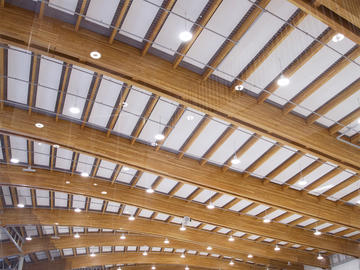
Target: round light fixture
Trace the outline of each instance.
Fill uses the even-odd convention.
[[[135,219],[136,218],[132,215],[130,216],[129,216],[128,220],[130,221],[134,221]]]
[[[122,270],[121,267],[118,267],[117,270]]]
[[[287,86],[290,82],[289,78],[288,78],[283,75],[281,75],[279,79],[278,78],[277,83],[280,87]]]
[[[165,244],[169,244],[169,241],[166,237],[164,241]]]
[[[340,33],[335,34],[332,38],[333,43],[334,42],[338,42],[344,39],[344,35]]]
[[[231,235],[228,239],[228,241],[233,242],[235,241],[233,240],[235,240],[233,236]]]
[[[186,265],[185,270],[189,270],[189,267],[187,266]]]
[[[183,224],[180,228],[180,231],[186,231],[186,228]]]
[[[101,57],[101,53],[97,51],[94,51],[90,52],[90,57],[94,59],[100,59]]]
[[[154,270],[157,268],[154,266],[152,266],[151,269]]]
[[[149,188],[145,191],[150,194],[154,193],[154,190],[151,188]]]
[[[89,177],[89,173],[85,172],[81,172],[81,176],[84,177]]]
[[[242,161],[238,158],[236,157],[238,156],[234,156],[231,160],[231,163],[234,165],[240,164],[241,162]]]
[[[186,257],[184,253],[182,253],[180,257],[183,258],[185,258]]]
[[[211,201],[207,206],[208,209],[214,209],[215,207],[213,203]]]
[[[212,248],[213,247],[209,246],[208,245],[207,250],[211,251],[209,250],[212,250]]]
[[[27,236],[25,239],[25,240],[30,241],[32,240],[32,237],[31,236]]]
[[[35,127],[39,128],[43,128],[45,126],[41,123],[37,123],[36,122]]]
[[[82,210],[80,208],[76,208],[74,210],[76,213],[80,213]]]
[[[143,254],[143,256],[147,256],[148,255],[147,251],[144,251]]]
[[[126,238],[125,234],[122,234],[120,237],[121,240],[125,240]]]
[[[248,254],[248,256],[247,257],[251,259],[252,257],[253,259],[253,255],[252,254]]]
[[[65,181],[66,184],[70,184],[71,182],[67,180],[68,181]]]
[[[91,257],[95,257],[97,255],[95,253],[91,253],[90,256]]]
[[[80,113],[80,109],[77,107],[70,107],[69,110],[72,114],[79,114]]]
[[[12,163],[16,164],[20,162],[19,159],[15,158],[11,158],[10,161]]]
[[[153,137],[158,141],[160,141],[164,139],[165,137],[163,134],[159,133],[160,134],[157,134]]]
[[[264,218],[263,221],[265,223],[270,223],[272,221],[268,218]]]
[[[231,266],[235,264],[234,263],[232,260],[229,262],[229,266],[230,264]]]
[[[17,206],[19,208],[24,208],[26,206],[22,203],[18,203]]]
[[[273,249],[276,251],[280,251],[280,247],[276,244],[275,248]]]
[[[319,253],[317,257],[318,260],[323,260],[325,258]]]
[[[74,238],[76,238],[76,239],[80,238],[80,237],[79,233],[75,233],[77,234],[74,234]]]
[[[322,232],[316,229],[314,232],[314,235],[319,236],[323,233]]]
[[[241,84],[237,85],[233,88],[237,91],[242,91],[244,88],[245,87]]]
[[[107,193],[107,191],[101,191],[101,194],[106,195]]]
[[[93,186],[97,186],[98,184],[97,183],[93,183]]]
[[[190,41],[191,40],[193,36],[191,32],[188,31],[184,31],[179,34],[179,39],[184,42]]]

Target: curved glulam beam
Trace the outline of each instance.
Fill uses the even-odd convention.
[[[120,237],[121,233],[90,233],[86,234],[80,234],[80,238],[76,239],[71,235],[60,235],[60,238],[56,240],[49,237],[35,237],[29,242],[25,242],[22,248],[25,253],[32,253],[40,251],[45,251],[54,249],[74,248],[96,246],[114,246],[118,245],[123,246],[142,246],[179,249],[194,250],[198,252],[205,252],[209,253],[205,244],[181,241],[174,239],[169,239],[170,243],[168,244],[164,244],[164,237],[159,237],[148,235],[126,234],[126,240],[121,240]],[[286,262],[281,262],[270,259],[256,257],[252,261],[257,264],[263,264],[279,268],[298,269],[302,269],[301,265],[295,264],[288,266]],[[247,260],[247,254],[236,251],[229,250],[213,247],[211,253],[240,259]],[[7,243],[3,243],[0,252],[0,257],[6,257],[18,254],[18,251],[11,242]]]
[[[325,200],[320,203],[316,196],[302,194],[298,191],[289,189],[283,193],[280,185],[269,183],[264,187],[262,180],[249,176],[245,178],[233,171],[222,172],[220,168],[210,164],[201,165],[195,160],[185,157],[179,160],[175,154],[165,151],[154,151],[153,147],[139,143],[135,143],[129,148],[129,140],[115,136],[107,138],[104,132],[85,127],[81,130],[78,124],[62,120],[55,122],[53,118],[33,112],[30,117],[25,111],[14,108],[5,107],[0,113],[0,131],[20,135],[27,134],[30,138],[67,148],[103,159],[135,168],[141,171],[146,171],[158,174],[159,176],[171,178],[178,181],[187,183],[230,195],[247,199],[273,207],[274,206],[289,211],[297,212],[302,215],[306,215],[334,223],[342,224],[349,227],[360,228],[360,220],[356,218],[353,209],[347,206],[335,207],[336,203]],[[33,127],[36,122],[44,123],[45,128],[40,130]],[[314,208],[319,210],[314,215]]]
[[[137,233],[167,237],[170,239],[175,239],[192,243],[201,243],[204,245],[210,245],[214,248],[220,248],[246,254],[251,253],[255,257],[259,257],[288,262],[286,261],[321,267],[326,267],[328,264],[328,260],[318,261],[316,255],[291,249],[283,249],[282,252],[275,252],[272,246],[249,241],[244,241],[240,240],[232,242],[227,241],[227,236],[214,233],[210,234],[207,232],[195,229],[189,228],[184,232],[180,231],[178,225],[176,225],[138,218],[134,221],[129,221],[127,217],[93,212],[87,212],[75,213],[72,211],[54,209],[50,210],[37,208],[38,209],[4,209],[1,217],[3,226],[16,224],[21,225],[36,224],[47,225],[56,223],[60,226],[75,226],[101,228],[105,227],[109,229],[118,230],[121,226],[122,230],[131,231]]]

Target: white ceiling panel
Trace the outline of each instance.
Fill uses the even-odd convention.
[[[87,11],[85,19],[94,23],[109,28],[114,16],[118,6],[120,0],[108,0],[104,2],[103,0],[91,0]]]
[[[164,146],[171,149],[175,150],[179,150],[184,143],[197,126],[202,119],[204,114],[197,111],[191,109],[187,109],[183,114],[174,128],[173,128],[168,137],[165,141]]]
[[[151,218],[152,214],[153,216],[154,211],[149,210],[145,209],[142,209],[139,214],[140,217],[149,218]]]
[[[313,162],[314,162],[314,159],[313,158],[306,155],[305,155],[284,170],[272,180],[270,181],[278,183],[283,183],[285,182],[296,174],[302,170],[303,170]]]
[[[35,190],[36,198],[36,202],[38,206],[50,206],[50,194],[48,190],[43,190],[37,189]]]
[[[169,215],[161,213],[157,213],[155,217],[154,218],[154,219],[164,221],[168,219],[169,217]]]
[[[92,198],[90,199],[89,210],[100,211],[101,211],[103,206],[104,200],[95,198]]]
[[[144,127],[139,135],[139,139],[149,142],[155,142],[155,134],[162,134],[164,129],[171,118],[173,114],[176,110],[178,104],[171,102],[167,99],[161,98],[157,103]]]
[[[213,202],[213,204],[217,207],[222,207],[234,199],[235,199],[235,197],[225,194],[224,195],[220,197],[220,198]]]
[[[34,152],[34,161],[33,161],[35,165],[48,166],[49,166],[50,158],[50,145],[44,143],[38,142],[34,142],[33,146]]]
[[[100,83],[99,87],[93,107],[89,118],[89,122],[102,127],[106,127],[107,124],[112,113],[114,107],[122,88],[123,82],[119,81],[106,76],[104,76]]]
[[[24,204],[26,206],[32,206],[31,192],[29,188],[23,187],[16,187],[18,202]]]
[[[73,66],[71,72],[63,109],[63,114],[67,116],[75,118],[80,119],[83,111],[86,100],[94,74],[92,71],[76,66]],[[73,107],[78,108],[80,113],[71,113],[69,109]]]
[[[36,226],[30,225],[25,225],[24,228],[27,236],[37,236],[38,234],[38,232]]]
[[[137,172],[137,170],[131,168],[125,167],[123,166],[116,180],[117,182],[121,182],[129,184],[132,180]]]
[[[181,40],[179,38],[179,34],[184,31],[191,31],[192,23],[174,14],[177,14],[188,19],[192,21],[196,21],[204,8],[208,1],[206,0],[199,0],[195,1],[189,0],[177,0],[172,10],[173,13],[170,13],[155,40],[153,47],[162,51],[170,55],[174,55],[174,51],[176,51],[181,44]]]
[[[63,62],[55,59],[42,56],[40,62],[39,72],[38,83],[36,94],[36,100],[35,107],[50,111],[55,111],[56,102],[58,94],[60,87],[60,82],[63,66]]]
[[[175,196],[183,198],[186,198],[192,194],[197,188],[197,187],[192,185],[186,184],[184,184],[175,194]]]
[[[2,191],[4,200],[6,205],[13,205],[12,199],[9,187],[7,186],[2,186]]]
[[[86,201],[86,197],[82,195],[73,195],[72,200],[72,208],[77,208],[84,209],[85,207]]]
[[[125,206],[123,212],[123,214],[128,215],[135,215],[136,211],[138,208],[134,206],[126,205]]]
[[[333,200],[334,201],[342,198],[348,194],[356,190],[359,190],[360,188],[360,181],[358,181],[341,190],[329,197],[328,198],[329,200]]]
[[[186,154],[199,158],[201,158],[206,152],[216,141],[222,134],[226,129],[229,126],[221,122],[216,119],[212,119],[207,125],[197,138],[195,140],[188,150],[187,149]]]
[[[158,7],[142,0],[133,0],[122,25],[119,33],[128,37],[136,40],[142,42],[146,35],[159,9]],[[151,2],[161,7],[163,0],[152,0]],[[141,20],[138,19],[141,18]]]
[[[23,163],[27,163],[28,162],[27,153],[27,140],[21,137],[13,136],[9,136],[10,140],[11,152],[11,158],[15,158],[19,160],[19,161]]]
[[[234,205],[230,208],[229,208],[230,210],[238,212],[239,211],[243,209],[251,204],[252,204],[252,202],[244,199],[241,200],[241,201]]]
[[[56,156],[55,167],[60,169],[69,170],[70,170],[72,162],[73,152],[67,149],[62,148],[58,148],[57,150],[56,148]]]
[[[352,137],[351,136],[355,135],[355,134],[360,132],[360,118],[358,118],[358,119],[354,121],[345,127],[340,130],[339,132],[344,135],[348,136]]]
[[[253,133],[249,131],[241,130],[243,129],[238,128],[214,153],[210,158],[210,161],[217,164],[224,164],[240,147],[241,146],[250,138]]]
[[[214,191],[209,190],[205,189],[197,195],[193,200],[197,202],[205,203],[208,200],[217,193]]]
[[[308,185],[314,182],[321,177],[332,170],[333,169],[337,167],[333,164],[325,163],[310,173],[305,176],[300,180],[306,181],[306,185]],[[300,183],[295,183],[295,186],[297,186],[301,188],[304,187],[299,184]]]
[[[246,212],[246,214],[254,216],[259,214],[269,208],[269,207],[264,205],[260,205],[251,210]]]
[[[0,150],[1,148],[0,153],[0,158],[1,160],[4,159],[3,154],[2,148],[3,150],[3,148],[1,140],[0,141]]]
[[[174,180],[166,178],[164,178],[161,182],[156,188],[156,191],[161,192],[166,194],[170,192],[176,185],[178,182]]]
[[[218,67],[218,71],[215,71],[214,74],[226,80],[231,81],[234,79],[221,72],[229,74],[236,77],[276,33],[281,28],[284,23],[283,21],[266,12],[261,14],[249,29],[243,36],[237,44],[224,59]],[[273,0],[268,4],[267,9],[277,14],[286,20],[296,11],[296,7],[284,0]]]
[[[241,161],[240,163],[235,165],[233,163],[231,166],[232,169],[239,171],[243,171],[259,158],[269,149],[273,146],[273,142],[268,139],[264,137],[260,138],[255,144],[240,157],[238,157]]]
[[[195,42],[191,47],[183,61],[185,61],[201,68],[204,68],[204,64],[207,64],[226,39],[224,37],[229,36],[234,29],[239,23],[251,6],[251,3],[247,1],[229,0],[222,2],[207,24],[206,27],[197,38]]]
[[[127,106],[122,110],[116,123],[114,129],[116,132],[130,136],[140,117],[148,102],[151,95],[149,92],[133,87],[131,91],[130,91],[126,100]]]
[[[117,213],[119,211],[121,204],[117,202],[113,202],[109,201],[106,208],[106,211],[109,212]]]
[[[266,87],[277,76],[282,72],[280,71],[287,66],[307,48],[313,41],[311,37],[298,29],[294,29],[292,33],[282,42],[279,45],[255,71],[247,80],[250,84],[254,84],[258,87],[254,87],[248,84],[244,84],[245,88],[257,94],[261,92],[261,89]],[[322,23],[311,16],[307,16],[300,24],[299,27],[304,31],[316,37],[320,35],[327,27]]]
[[[284,99],[281,99],[273,95],[269,97],[269,99],[281,105],[284,105],[289,100],[296,96],[299,92],[305,88],[314,80],[326,70],[340,58],[339,54],[328,47],[324,47],[308,61],[292,76],[290,78],[290,82],[288,86],[280,87],[277,91],[273,92]],[[351,43],[347,47],[344,43],[344,48],[348,50],[352,48]]]
[[[334,121],[338,121],[340,120],[350,113],[355,110],[359,107],[360,93],[360,91],[358,91],[331,110],[322,117],[317,120],[317,122],[327,127],[333,126],[334,122]]]
[[[356,204],[359,205],[360,203],[360,192],[359,195],[352,199],[348,201],[348,202],[352,204]]]
[[[27,104],[28,94],[28,89],[29,85],[28,83],[30,75],[31,61],[31,54],[29,51],[10,46],[11,49],[8,50],[8,66],[7,73],[8,77],[7,84],[8,91],[7,92],[7,99],[11,101],[19,102],[20,103]]]
[[[109,179],[112,175],[115,169],[116,165],[117,164],[108,161],[102,160],[100,161],[99,167],[96,174],[97,176]]]
[[[347,171],[340,171],[339,169],[340,173],[339,174],[332,178],[315,189],[308,193],[315,195],[318,195],[323,193],[325,192],[336,185],[340,184],[341,183],[350,177],[354,175],[354,174]]]
[[[68,205],[68,195],[67,193],[59,192],[55,192],[54,197],[54,206],[57,207],[67,207]]]
[[[57,9],[70,14],[73,15],[74,15],[77,5],[77,1],[69,0],[49,0],[49,6],[53,8]]]
[[[286,147],[281,147],[281,149],[277,151],[273,156],[264,163],[257,169],[252,173],[258,177],[264,177],[268,175],[269,173],[275,169],[293,155],[296,154],[294,151]]]
[[[140,187],[146,188],[150,188],[154,181],[156,180],[158,176],[147,172],[144,172],[140,178],[136,185]]]
[[[92,170],[95,159],[94,157],[83,154],[79,154],[78,163],[77,161],[76,171],[80,173],[85,172],[89,174],[90,175]]]
[[[310,110],[314,111],[324,104],[329,100],[338,94],[349,85],[353,82],[359,78],[360,70],[360,66],[358,66],[353,63],[348,63],[350,64],[346,67],[335,76],[329,80],[309,97],[303,101],[300,105]],[[307,117],[311,113],[307,110],[305,110],[299,106],[298,106],[293,110]],[[360,60],[360,56],[358,59]]]
[[[291,216],[286,218],[279,221],[280,223],[287,224],[292,221],[301,217],[301,215],[297,214],[295,214]]]

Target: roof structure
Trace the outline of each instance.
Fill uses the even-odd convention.
[[[360,164],[360,33],[356,1],[347,0],[342,6],[334,0],[90,0],[37,0],[33,1],[1,0],[0,5],[0,242],[0,268],[49,269],[119,269],[126,270],[199,269],[304,269],[304,265],[329,269],[331,254],[360,257]]]

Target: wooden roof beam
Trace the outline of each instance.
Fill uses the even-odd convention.
[[[285,24],[280,33],[273,39],[272,39],[270,43],[266,44],[266,46],[254,60],[247,66],[245,71],[241,74],[240,79],[241,81],[245,81],[249,79],[249,78],[256,70],[274,51],[296,28],[293,26],[298,26],[305,18],[307,15],[304,11],[299,10],[295,16],[291,19],[290,24]],[[230,87],[234,92],[235,86],[239,84],[238,80],[236,78]]]
[[[220,248],[245,253],[251,252],[255,257],[262,257],[286,262],[289,261],[296,263],[303,263],[309,265],[326,267],[328,262],[326,260],[321,262],[317,261],[315,255],[288,249],[280,253],[274,251],[273,247],[259,243],[246,241],[239,241],[231,242],[227,241],[227,236],[219,234],[211,233],[201,230],[193,229],[189,227],[185,233],[179,231],[178,225],[168,224],[145,219],[138,219],[134,222],[129,222],[127,216],[122,216],[92,212],[87,212],[76,213],[76,220],[73,212],[65,211],[56,209],[52,210],[42,209],[5,209],[3,213],[3,224],[6,225],[16,224],[20,225],[35,224],[40,224],[45,225],[59,223],[59,226],[76,226],[100,228],[107,223],[107,228],[117,230],[120,223],[124,230],[149,235],[149,234],[164,237],[165,234],[170,240],[174,239],[194,243],[201,243],[204,245],[210,245],[214,248]]]
[[[337,123],[330,127],[328,130],[331,135],[333,135],[338,132],[346,126],[347,126],[357,119],[360,118],[360,107],[349,114],[339,121],[340,124],[337,124]]]
[[[63,63],[65,64],[65,68],[63,72],[62,79],[60,83],[60,95],[58,96],[56,108],[56,121],[58,121],[59,117],[59,116],[61,113],[62,108],[64,99],[65,97],[65,93],[72,68],[72,65]]]
[[[285,69],[282,74],[289,78],[299,70],[303,66],[317,53],[323,48],[325,44],[329,42],[336,32],[330,29],[319,39],[319,42],[316,41],[312,43],[308,49],[307,49],[287,67]],[[273,93],[279,88],[278,84],[276,79],[266,88],[267,92],[263,91],[259,96],[257,100],[258,103],[261,104]]]
[[[231,41],[226,41],[225,45],[218,51],[216,56],[209,64],[210,68],[208,66],[202,76],[203,81],[204,80],[208,79],[213,72],[220,64],[223,60],[242,37],[252,25],[259,16],[263,11],[259,8],[253,5],[252,9],[253,8],[248,17],[244,20],[242,24],[230,38]],[[261,0],[258,4],[261,8],[265,8],[271,0]]]
[[[118,33],[120,25],[123,20],[125,16],[125,14],[127,10],[128,9],[130,4],[130,0],[124,0],[120,11],[119,16],[118,16],[114,26],[111,34],[109,38],[109,43],[112,44],[117,33]]]
[[[164,9],[160,9],[161,14],[160,14],[159,18],[154,26],[154,27],[151,32],[149,37],[145,42],[144,48],[142,50],[142,56],[145,56],[152,44],[155,39],[160,31],[169,13],[173,7],[176,1],[177,0],[166,0],[166,2],[163,8]]]
[[[102,77],[103,76],[96,74],[98,73],[94,73],[94,78],[92,84],[92,86],[88,94],[88,98],[86,100],[85,110],[83,116],[81,127],[82,128],[85,126],[90,116],[90,113],[94,103],[98,89],[99,88]]]
[[[36,86],[35,84],[36,84],[38,73],[38,69],[37,65],[40,64],[40,59],[38,59],[39,55],[36,53],[35,52],[32,56],[32,63],[30,71],[31,77],[30,75],[31,80],[30,78],[29,92],[28,103],[29,108],[28,109],[29,114],[31,114],[32,108],[34,105],[34,98]],[[40,3],[43,4],[44,2]]]
[[[337,168],[335,168],[333,169],[318,179],[305,187],[305,189],[309,191],[313,190],[317,188],[328,181],[329,180],[342,172],[342,171]]]
[[[299,172],[284,183],[283,186],[284,189],[288,189],[290,186],[294,184],[302,178],[304,178],[309,174],[318,168],[322,165],[323,165],[323,161],[321,160],[316,160],[313,162],[308,166],[304,169]]]
[[[91,128],[78,129],[78,124],[62,120],[55,123],[51,117],[35,113],[30,116],[22,110],[5,106],[4,110],[0,111],[0,130],[16,135],[30,134],[27,138],[32,138],[52,144],[57,143],[62,147],[95,156],[105,160],[126,165],[142,171],[150,171],[164,177],[169,177],[175,180],[203,187],[218,192],[226,193],[230,195],[248,199],[255,202],[263,203],[272,207],[277,207],[289,211],[294,211],[304,215],[314,216],[313,208],[319,209],[319,217],[337,223],[349,223],[350,227],[360,221],[352,221],[348,219],[353,210],[349,207],[334,208],[335,203],[325,200],[321,202],[314,196],[302,194],[298,191],[290,189],[285,192],[281,192],[281,186],[271,183],[264,186],[260,180],[250,176],[246,178],[241,177],[238,173],[230,171],[221,172],[218,167],[209,164],[202,166],[197,162],[189,158],[179,159],[172,153],[164,151],[154,152],[153,147],[138,143],[130,147],[127,139],[119,137],[106,138],[103,132]],[[48,132],[33,128],[32,122],[40,122],[45,124]],[[97,144],[89,144],[87,138],[91,138]],[[101,153],[97,150],[101,148]],[[262,189],[261,193],[257,192]]]
[[[84,15],[86,6],[87,4],[87,0],[82,0],[82,1],[79,13],[77,16],[76,24],[75,25],[75,31],[77,32],[79,30],[81,21]]]
[[[2,109],[4,104],[5,96],[5,50],[4,48],[0,48],[0,109]]]
[[[300,104],[306,99],[314,93],[323,85],[335,76],[347,66],[353,61],[360,56],[360,47],[357,48],[350,52],[345,55],[347,58],[343,57],[337,62],[323,73],[303,90],[297,95],[291,99],[291,103],[289,102],[283,106],[283,114],[287,114],[297,106],[294,104]]]
[[[211,3],[209,7],[206,11],[198,21],[198,23],[194,24],[192,31],[192,39],[181,46],[180,50],[177,54],[175,59],[173,63],[173,67],[176,68],[180,64],[184,57],[187,53],[196,40],[203,30],[203,29],[211,18],[217,9],[221,4],[223,0],[213,0],[209,2]]]
[[[358,79],[352,83],[348,86],[339,94],[334,97],[334,98],[327,102],[322,106],[318,109],[314,113],[307,117],[306,121],[309,125],[313,123],[320,118],[320,115],[324,115],[330,111],[341,103],[348,98],[357,92],[360,88],[360,79]]]

